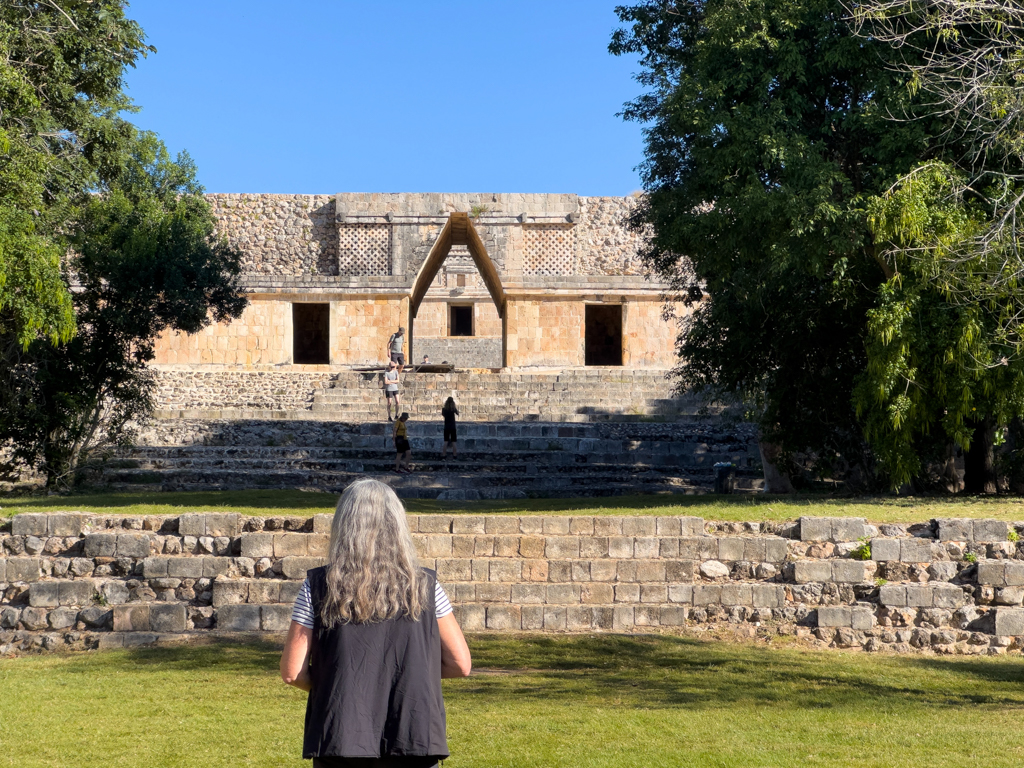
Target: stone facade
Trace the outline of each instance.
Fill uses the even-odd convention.
[[[423,564],[436,569],[466,631],[680,631],[718,626],[748,627],[751,632],[801,636],[822,646],[880,651],[996,655],[1024,648],[1024,551],[1009,535],[1024,524],[990,520],[940,520],[921,525],[870,525],[856,518],[804,518],[794,523],[713,523],[694,517],[410,515],[410,525]],[[17,515],[0,534],[0,654],[40,649],[114,647],[180,639],[191,634],[217,632],[281,633],[287,629],[292,603],[307,569],[323,564],[332,516],[258,518],[229,513],[136,517],[63,514]]]
[[[409,326],[409,296],[420,270],[451,212],[467,211],[499,275],[508,303],[503,322],[466,247],[455,246],[429,288],[414,323],[415,358],[448,359],[459,367],[585,366],[586,306],[596,304],[621,308],[621,366],[667,369],[675,364],[676,323],[663,316],[662,296],[667,286],[645,278],[639,256],[642,238],[624,225],[638,198],[590,198],[573,195],[498,194],[345,194],[335,196],[219,194],[207,196],[219,221],[218,232],[243,253],[242,283],[252,302],[239,320],[213,325],[192,336],[168,332],[157,341],[155,367],[162,370],[235,369],[296,371],[383,364],[388,336],[400,325]],[[324,304],[329,314],[329,338],[323,360],[296,362],[293,315],[295,304]],[[470,307],[471,328],[455,330],[452,307]]]

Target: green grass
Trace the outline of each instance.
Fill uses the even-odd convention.
[[[1021,658],[955,659],[874,656],[707,642],[671,637],[512,637],[470,636],[476,666],[490,673],[444,682],[452,768],[581,766],[611,768],[702,765],[714,768],[779,768],[798,765],[872,768],[1011,767],[1024,762],[1018,722],[1024,710],[1024,662]],[[0,660],[0,766],[102,768],[162,766],[309,766],[299,759],[304,696],[278,682],[276,647],[261,644],[169,648]]]
[[[865,517],[874,522],[920,522],[936,517],[964,517],[1024,520],[1024,500],[1013,498],[960,498],[830,497],[819,495],[777,497],[758,495],[713,496],[644,495],[601,498],[544,499],[468,502],[440,502],[433,500],[407,500],[406,507],[412,513],[551,515],[693,515],[721,521],[774,521],[794,519],[802,515]],[[338,496],[333,494],[284,490],[252,490],[244,491],[102,493],[59,496],[0,496],[0,517],[23,512],[41,512],[75,510],[105,514],[177,514],[188,511],[234,511],[251,515],[307,515],[332,512]]]

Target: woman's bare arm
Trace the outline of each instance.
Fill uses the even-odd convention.
[[[292,621],[289,629],[280,663],[280,673],[283,681],[287,684],[308,692],[311,687],[311,680],[309,666],[311,647],[312,629]]]
[[[440,632],[442,663],[442,678],[465,677],[469,675],[472,667],[470,652],[464,636],[458,623],[453,613],[437,619]]]

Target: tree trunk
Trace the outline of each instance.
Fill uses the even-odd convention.
[[[779,469],[777,462],[781,454],[781,446],[759,440],[759,447],[765,482],[765,492],[772,494],[788,494],[795,493],[795,489],[788,474]]]
[[[997,492],[994,443],[996,425],[990,416],[973,423],[974,433],[969,449],[965,453],[964,492],[974,494],[993,494]]]

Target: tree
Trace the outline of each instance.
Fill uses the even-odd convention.
[[[124,16],[122,0],[69,0],[65,2],[16,0],[0,4],[0,333],[24,346],[40,336],[54,343],[68,340],[76,330],[71,298],[60,271],[76,212],[97,185],[97,180],[120,155],[119,147],[132,138],[133,128],[119,114],[133,108],[123,91],[123,73],[150,50],[138,25]]]
[[[737,398],[749,404],[773,457],[791,468],[793,453],[808,454],[822,473],[843,462],[872,470],[853,400],[854,385],[865,366],[866,314],[891,271],[870,236],[868,202],[927,154],[937,119],[892,123],[889,113],[913,114],[914,106],[902,75],[883,66],[891,50],[885,43],[857,38],[839,0],[652,0],[616,9],[626,27],[614,33],[611,52],[640,54],[643,70],[637,79],[649,90],[625,107],[624,117],[645,123],[646,159],[641,169],[646,195],[631,223],[652,233],[644,259],[685,297],[703,296],[680,335],[679,386],[703,392],[708,398]]]
[[[116,176],[83,208],[67,266],[79,328],[76,337],[55,346],[40,338],[23,351],[12,333],[5,338],[9,365],[0,385],[0,438],[13,442],[15,457],[44,470],[51,485],[67,486],[99,451],[131,441],[134,424],[151,411],[152,380],[146,364],[153,358],[153,341],[165,327],[193,334],[210,322],[239,316],[247,301],[234,284],[240,270],[240,254],[214,237],[215,220],[195,179],[195,168],[186,154],[173,161],[153,134],[138,133]]]
[[[922,458],[957,447],[965,449],[965,487],[971,492],[995,492],[997,479],[993,443],[1014,419],[1024,415],[1024,296],[1024,261],[1020,253],[1020,221],[1024,211],[1024,84],[1020,75],[1024,53],[1024,9],[1007,0],[869,0],[849,8],[860,35],[891,46],[890,70],[907,79],[922,98],[917,114],[892,113],[890,120],[901,125],[935,115],[947,128],[934,137],[935,159],[915,166],[869,204],[871,231],[893,275],[879,293],[878,306],[869,314],[868,365],[857,390],[857,403],[886,472],[898,484],[922,473]]]

